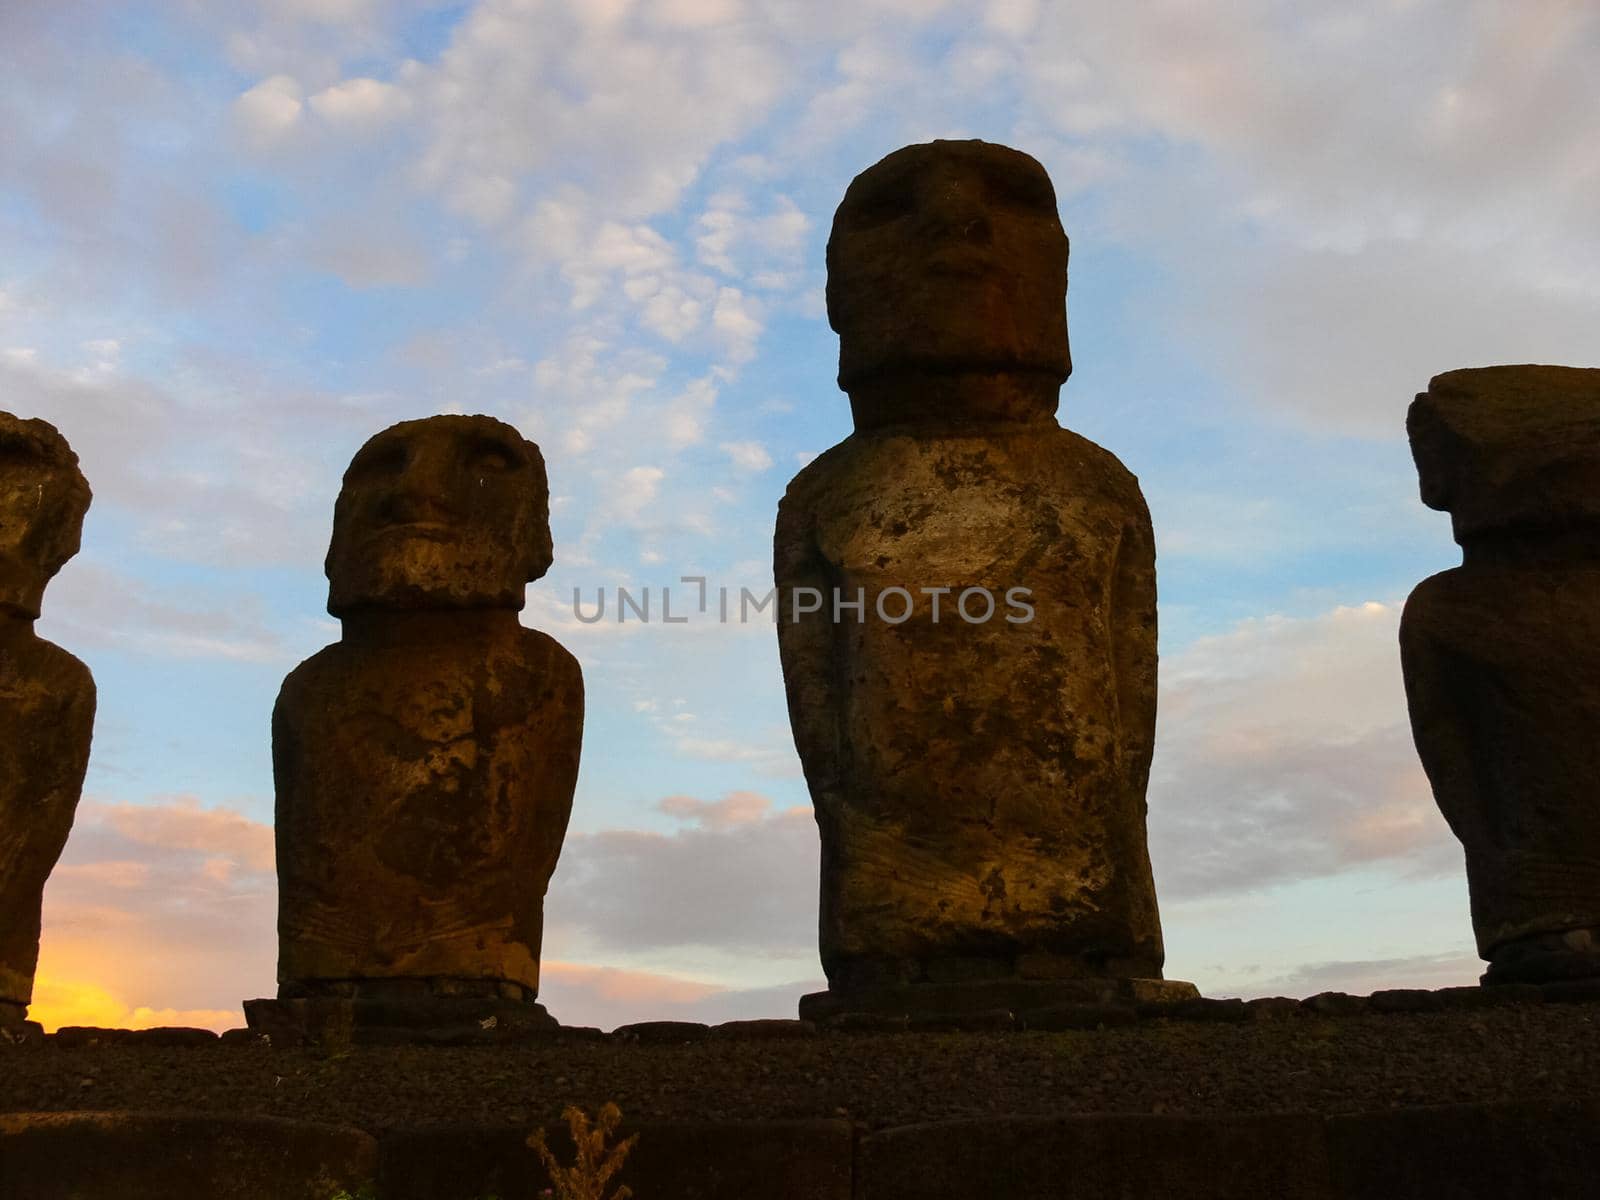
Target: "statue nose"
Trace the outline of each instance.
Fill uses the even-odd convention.
[[[956,176],[946,176],[932,182],[924,201],[924,211],[927,215],[930,234],[941,239],[987,245],[991,243],[993,233],[981,187],[973,181]]]
[[[457,515],[450,500],[451,464],[447,456],[420,451],[413,454],[382,500],[380,510],[384,523],[449,522]]]

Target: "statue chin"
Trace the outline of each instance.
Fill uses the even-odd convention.
[[[20,564],[8,556],[0,553],[0,595],[0,614],[26,620],[35,620],[40,616],[43,595],[48,578],[32,564]]]

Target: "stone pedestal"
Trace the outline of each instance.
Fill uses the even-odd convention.
[[[334,1050],[349,1045],[475,1045],[523,1041],[557,1032],[560,1024],[538,1003],[487,998],[430,996],[374,998],[319,997],[294,999],[257,999],[243,1002],[248,1027],[280,1047],[311,1045]]]
[[[1068,1005],[1122,1006],[1132,1008],[1179,1003],[1200,998],[1193,983],[1160,979],[1132,978],[1049,980],[1011,978],[945,983],[928,983],[831,990],[804,995],[799,1002],[799,1017],[824,1026],[851,1013],[908,1019],[963,1016],[1004,1011],[1026,1022],[1027,1014]]]

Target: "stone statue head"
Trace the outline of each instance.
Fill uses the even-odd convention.
[[[351,460],[337,502],[325,571],[330,581],[329,612],[338,617],[365,609],[407,610],[523,607],[526,584],[543,576],[553,562],[545,465],[539,448],[506,423],[487,416],[444,415],[399,423],[372,437]]]
[[[839,386],[848,392],[873,378],[904,372],[1033,372],[1064,382],[1071,370],[1065,307],[1069,244],[1057,214],[1054,190],[1041,164],[1024,153],[991,142],[942,140],[898,149],[853,179],[836,213],[827,249],[827,307],[830,325],[840,336]]]
[[[1457,541],[1516,530],[1600,527],[1600,369],[1537,365],[1507,365],[1451,371],[1435,377],[1408,409],[1407,428],[1425,505],[1451,513]]]
[[[23,419],[0,411],[0,611],[32,620],[38,618],[46,584],[79,549],[83,521],[91,500],[91,490],[66,439],[49,423],[36,419]]]

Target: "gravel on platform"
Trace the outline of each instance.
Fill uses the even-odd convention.
[[[930,1033],[830,1033],[788,1040],[705,1040],[683,1045],[640,1045],[609,1039],[492,1047],[357,1047],[336,1056],[260,1045],[0,1047],[0,1111],[174,1109],[274,1115],[382,1129],[463,1124],[517,1125],[556,1120],[565,1105],[616,1102],[630,1121],[845,1117],[874,1128],[956,1117],[1088,1113],[1352,1112],[1459,1102],[1600,1098],[1600,1005],[1534,1005],[1477,1011],[1297,1018],[1236,1024],[1164,1021],[1078,1032]]]

